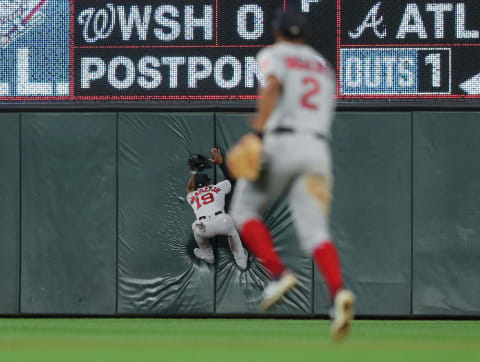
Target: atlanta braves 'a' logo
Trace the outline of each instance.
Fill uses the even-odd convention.
[[[0,0],[0,47],[5,48],[15,40],[25,34],[43,21],[44,15],[41,10],[48,0]]]
[[[381,5],[381,2],[377,2],[373,8],[372,7],[363,21],[357,28],[355,31],[349,31],[348,33],[351,38],[356,39],[360,37],[367,28],[372,28],[375,35],[379,38],[384,38],[387,34],[386,28],[383,28],[383,32],[379,30],[380,25],[382,25],[383,21],[383,16],[378,17],[378,11]]]

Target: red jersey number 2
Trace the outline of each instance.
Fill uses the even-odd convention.
[[[207,193],[199,197],[198,197],[195,199],[197,204],[197,209],[199,209],[202,205],[206,205],[213,202],[214,201],[214,197],[212,193]],[[201,203],[200,204],[200,199],[203,202]]]
[[[317,79],[310,77],[306,77],[302,79],[302,83],[306,91],[302,96],[301,99],[301,103],[302,107],[313,110],[317,110],[318,109],[318,105],[312,102],[311,98],[318,94],[320,91],[320,84]]]

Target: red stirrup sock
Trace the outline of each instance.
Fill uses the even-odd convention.
[[[251,219],[242,225],[241,232],[240,232],[242,240],[249,250],[256,256],[257,256],[270,273],[273,278],[278,277],[285,269],[285,268],[278,255],[275,251],[272,237],[269,231],[263,221],[256,219]]]
[[[333,300],[337,292],[342,288],[343,284],[342,276],[341,271],[341,267],[337,250],[332,242],[328,241],[320,245],[314,250],[313,257],[317,265],[322,273],[331,295],[332,299]]]

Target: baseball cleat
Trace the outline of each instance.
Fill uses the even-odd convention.
[[[195,248],[193,251],[195,256],[200,259],[210,264],[214,264],[215,260],[213,253],[213,251],[207,252],[202,250],[198,248]]]
[[[334,308],[334,317],[331,326],[330,332],[331,336],[334,341],[338,341],[344,338],[348,333],[350,329],[350,324],[354,317],[354,312],[355,296],[351,291],[347,290],[341,290],[335,295]]]
[[[270,281],[265,288],[263,292],[263,300],[260,306],[260,311],[264,312],[275,304],[291,289],[298,283],[297,277],[290,271],[286,269],[278,279]]]
[[[241,255],[232,254],[234,255],[234,259],[236,264],[240,270],[244,271],[247,269],[248,253],[246,249],[244,248],[242,248],[242,250],[239,254]]]

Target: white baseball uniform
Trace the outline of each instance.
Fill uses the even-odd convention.
[[[213,250],[208,239],[218,235],[227,236],[232,253],[238,266],[242,269],[246,269],[247,258],[247,254],[242,245],[241,240],[235,227],[232,218],[224,212],[226,194],[230,192],[232,187],[229,180],[225,180],[213,185],[208,185],[191,192],[187,194],[187,199],[195,213],[196,217],[196,221],[191,224],[195,239],[202,253],[213,259]]]
[[[238,180],[233,198],[231,212],[237,227],[241,228],[244,223],[253,218],[260,218],[264,208],[282,194],[287,195],[303,251],[310,254],[317,245],[330,239],[328,220],[328,203],[330,196],[331,162],[329,143],[330,129],[334,113],[336,85],[334,72],[319,53],[306,44],[297,44],[289,42],[280,42],[273,46],[262,49],[257,56],[257,61],[266,80],[273,75],[282,83],[282,92],[276,105],[265,126],[264,132],[262,156],[262,167],[259,179],[254,182]]]

